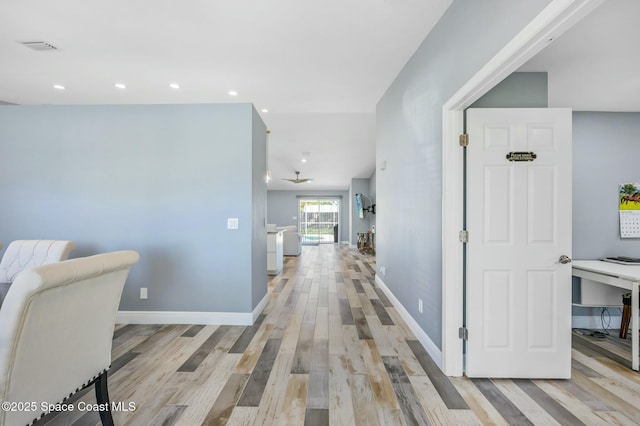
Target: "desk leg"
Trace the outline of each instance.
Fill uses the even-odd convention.
[[[639,326],[638,322],[639,318],[639,288],[640,286],[638,281],[632,282],[632,301],[631,306],[632,310],[631,314],[632,328],[631,326],[632,349],[632,369],[638,371],[639,369],[639,336],[638,334],[639,330]]]

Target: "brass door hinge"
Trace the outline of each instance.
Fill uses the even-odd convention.
[[[465,133],[459,136],[459,145],[462,147],[467,147],[469,144],[469,134]]]

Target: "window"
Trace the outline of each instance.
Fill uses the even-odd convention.
[[[312,245],[337,242],[340,211],[340,199],[301,199],[299,202],[299,232],[302,237],[302,245]]]

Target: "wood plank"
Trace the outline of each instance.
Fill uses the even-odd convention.
[[[510,402],[520,410],[532,423],[537,425],[540,424],[559,425],[549,413],[548,413],[510,379],[494,379],[492,380],[495,385],[505,396],[509,398]]]
[[[329,370],[325,371],[313,371],[309,374],[309,378],[307,396],[306,407],[316,409],[329,409]]]
[[[368,375],[351,375],[351,385],[353,409],[355,420],[355,425],[362,426],[371,426],[380,425],[377,408],[371,387],[369,377]]]
[[[372,299],[371,303],[376,313],[379,318],[382,325],[393,325],[395,324],[389,315],[387,311],[382,303],[379,299]]]
[[[601,379],[593,379],[586,376],[579,371],[574,369],[572,372],[571,382],[603,401],[614,410],[622,413],[629,418],[636,420],[640,423],[640,410],[636,404],[630,404],[625,400],[619,397],[600,385],[597,381]]]
[[[298,375],[291,375],[288,380],[283,402],[281,408],[278,412],[273,423],[274,425],[289,424],[300,425],[304,423],[306,408],[308,377],[307,375]]]
[[[559,381],[554,381],[552,384],[564,390],[566,394],[570,395],[572,401],[574,400],[583,403],[588,406],[591,411],[614,411],[607,404],[585,389],[577,385],[571,380],[563,380]]]
[[[566,389],[558,385],[557,381],[547,380],[535,380],[535,384],[557,403],[568,410],[580,420],[583,424],[607,426],[609,424],[599,417],[597,415],[587,404],[581,401],[566,391]],[[598,410],[601,411],[608,411],[606,410]]]
[[[431,424],[421,404],[420,403],[408,377],[402,367],[398,358],[394,356],[383,356],[382,360],[389,376],[393,388],[401,410],[404,414],[405,420],[409,425],[427,425]]]
[[[590,352],[588,353],[595,354],[591,357],[607,357],[628,368],[631,368],[631,357],[629,353],[626,358],[614,353],[613,353],[590,341],[586,339],[577,338],[576,341],[576,345],[581,347],[583,353]]]
[[[181,372],[191,372],[195,371],[208,355],[214,350],[216,346],[222,339],[231,327],[229,326],[220,326],[210,336],[177,370]]]
[[[307,408],[305,415],[304,426],[329,426],[329,410],[327,409]]]
[[[375,287],[374,290],[383,304],[384,307],[393,307],[393,305],[390,301],[386,295],[383,290],[378,287]]]
[[[555,400],[545,392],[532,381],[527,379],[514,379],[513,382],[521,389],[560,424],[580,425],[584,425],[584,423],[558,402]]]
[[[267,383],[255,420],[255,425],[275,425],[275,419],[283,408],[283,404],[286,396],[287,384],[292,375],[289,374],[293,358],[293,354],[278,354],[272,369],[272,372]]]
[[[291,370],[291,374],[309,374],[311,367],[311,362],[315,324],[302,324],[299,335],[298,342],[295,353]]]
[[[373,336],[370,330],[368,323],[364,314],[361,308],[357,308],[355,307],[351,309],[352,311],[354,320],[359,339],[373,339]]]
[[[320,339],[329,340],[329,320],[328,307],[320,307],[320,305],[317,309],[315,324],[314,339]]]
[[[232,353],[244,353],[244,352],[262,325],[266,317],[265,313],[258,316],[258,317],[253,325],[246,328],[233,346],[229,352]]]
[[[255,420],[257,416],[258,411],[258,407],[240,407],[236,406],[232,412],[230,417],[227,423],[230,426],[251,426],[255,424]]]
[[[349,302],[346,298],[339,298],[339,310],[341,321],[343,325],[353,325],[355,324],[353,316]]]
[[[273,326],[272,324],[267,324],[261,327],[255,337],[245,351],[240,360],[236,365],[234,369],[234,373],[243,374],[250,374],[253,370],[265,345],[271,334]]]
[[[416,357],[416,358],[428,376],[431,382],[446,405],[450,409],[469,409],[467,404],[456,389],[433,361],[421,344],[416,340],[407,340],[408,345]]]
[[[361,350],[369,377],[372,392],[374,396],[377,406],[395,409],[400,408],[395,393],[385,366],[375,344],[372,340],[361,340]]]
[[[360,279],[352,279],[352,283],[355,291],[357,293],[363,293],[365,292]]]
[[[473,384],[477,387],[482,394],[487,398],[509,425],[534,425],[510,399],[506,397],[500,389],[489,379],[472,379]]]
[[[360,305],[362,308],[365,315],[365,316],[376,315],[376,313],[370,300],[366,293],[362,293],[358,295],[360,298]]]
[[[345,355],[330,355],[329,362],[329,378],[329,391],[330,395],[329,402],[329,424],[339,426],[353,426],[355,423],[354,412],[352,403],[351,380],[351,376],[348,366],[348,361]]]
[[[193,325],[182,334],[181,337],[193,337],[199,333],[205,326],[206,325]]]
[[[344,336],[342,332],[342,328],[341,319],[339,316],[330,314],[328,319],[330,332],[329,335],[329,353],[332,355],[341,354],[345,354],[346,350]]]
[[[249,374],[232,374],[222,390],[218,396],[203,422],[202,425],[219,426],[226,425],[232,413],[249,378]]]
[[[149,424],[151,426],[170,426],[176,424],[176,423],[186,408],[186,406],[182,405],[166,405]]]
[[[508,426],[508,424],[496,409],[471,381],[468,377],[451,377],[450,379],[453,384],[467,403],[481,424],[489,424],[499,426]]]
[[[288,283],[288,278],[281,278],[278,282],[278,283],[274,288],[272,291],[275,293],[280,293],[283,289]]]
[[[175,399],[188,406],[176,424],[188,426],[189,425],[202,424],[205,420],[216,400],[221,394],[232,375],[232,367],[241,355],[218,352],[214,355],[218,358],[217,367],[205,380],[198,380],[193,382],[190,386],[183,388],[180,397]]]
[[[238,402],[237,406],[258,406],[260,402],[279,349],[281,343],[281,339],[269,339],[266,343],[264,348],[252,373]]]

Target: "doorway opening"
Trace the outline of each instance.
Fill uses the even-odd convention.
[[[444,373],[449,376],[462,376],[464,363],[463,350],[463,341],[460,337],[463,323],[464,302],[463,281],[463,250],[460,238],[460,230],[464,228],[463,211],[463,198],[459,194],[463,194],[463,153],[458,142],[460,136],[464,131],[463,111],[479,98],[541,50],[549,43],[597,7],[604,0],[552,0],[548,6],[452,96],[443,106],[443,165],[442,198],[443,215],[442,234],[442,331],[441,352],[435,354]]]
[[[311,245],[326,244],[338,242],[339,237],[340,199],[301,199],[299,202],[299,220],[298,229],[302,239],[302,245]]]

